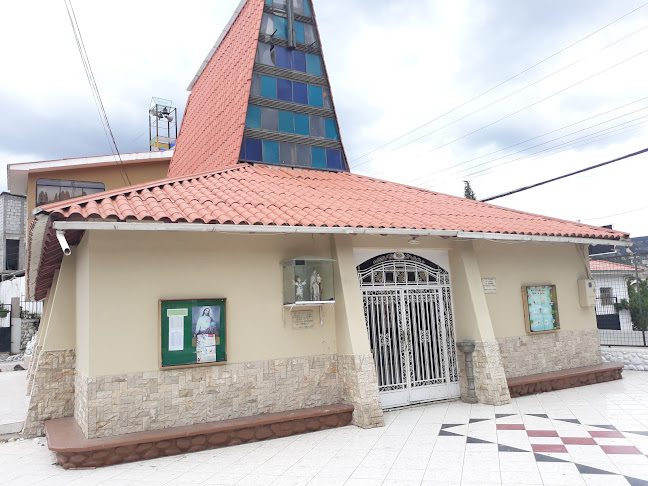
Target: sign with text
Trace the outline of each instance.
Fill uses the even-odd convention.
[[[555,332],[560,329],[560,325],[558,313],[556,285],[537,285],[535,286],[522,286],[523,303],[527,332],[531,334],[551,332]]]

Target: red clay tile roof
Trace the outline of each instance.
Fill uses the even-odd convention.
[[[615,240],[628,237],[627,233],[532,214],[354,174],[240,164],[217,172],[189,177],[165,180],[42,206],[42,210],[58,219],[65,218],[81,219],[98,218],[123,221],[141,220],[219,224],[276,225],[298,226],[425,229],[611,239]]]
[[[629,265],[620,263],[603,260],[596,260],[592,259],[590,262],[590,267],[591,271],[602,271],[600,272],[609,271],[635,272],[635,268],[633,265]],[[639,271],[643,271],[645,269],[639,266],[638,269]]]
[[[264,4],[264,0],[248,0],[193,87],[186,108],[174,155],[169,168],[168,177],[175,177],[215,170],[237,163],[239,157],[251,84],[251,79]]]

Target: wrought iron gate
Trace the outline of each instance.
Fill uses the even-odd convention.
[[[391,408],[421,402],[445,399],[459,396],[459,389],[449,279],[448,273],[433,263],[414,255],[395,253],[374,258],[357,267],[362,288],[366,323],[376,367],[383,408]]]

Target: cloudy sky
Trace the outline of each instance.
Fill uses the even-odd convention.
[[[391,0],[314,0],[324,51],[347,155],[354,172],[462,196],[464,180],[470,180],[479,199],[648,148],[648,124],[648,7],[643,0],[418,0],[404,3]],[[72,0],[97,82],[121,152],[147,151],[147,111],[152,95],[173,100],[182,112],[188,96],[186,88],[240,0],[147,0],[99,2],[88,0]],[[6,163],[106,154],[110,152],[77,50],[63,0],[24,0],[3,3],[0,33],[3,69],[0,78],[0,163],[3,167],[0,185],[6,189]],[[493,202],[508,207],[599,225],[611,224],[636,236],[648,235],[648,153],[584,174]]]

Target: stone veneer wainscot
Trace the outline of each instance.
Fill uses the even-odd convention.
[[[85,436],[89,438],[108,437],[123,434],[181,426],[333,404],[343,402],[352,405],[358,409],[353,422],[362,427],[371,427],[383,424],[374,365],[371,356],[350,356],[325,355],[218,366],[189,368],[89,378],[77,372],[74,415]]]
[[[534,374],[601,364],[601,357],[598,330],[594,328],[589,330],[571,331],[563,331],[498,339],[502,361],[507,378],[512,378]]]

